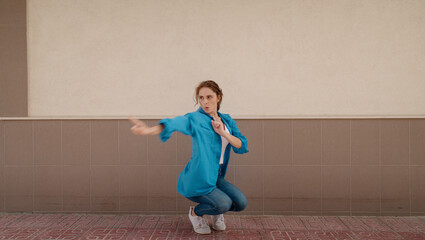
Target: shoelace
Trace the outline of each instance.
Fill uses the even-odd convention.
[[[208,225],[207,220],[205,218],[201,217],[198,216],[199,219],[200,217],[200,220],[198,224],[198,227],[202,228],[203,227]]]
[[[222,214],[218,215],[218,217],[216,219],[216,223],[221,223],[219,222],[224,223],[224,218],[223,214]]]

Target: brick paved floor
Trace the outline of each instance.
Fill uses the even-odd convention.
[[[225,215],[227,229],[222,232],[214,231],[208,235],[199,235],[194,232],[187,216],[156,216],[122,215],[95,215],[73,214],[0,214],[0,239],[410,239],[425,239],[425,217],[344,217],[276,216],[253,216]]]

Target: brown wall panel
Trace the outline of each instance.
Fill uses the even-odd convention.
[[[425,141],[425,136],[422,132],[425,119],[373,119],[321,120],[317,119],[303,120],[264,120],[237,120],[241,132],[246,135],[256,160],[249,153],[241,155],[232,152],[226,179],[242,190],[248,198],[248,208],[239,214],[335,215],[419,215],[425,213],[424,176],[425,163],[420,160],[421,150],[416,146],[416,161],[411,160],[415,146]],[[7,212],[21,211],[28,212],[82,212],[162,214],[186,214],[189,206],[197,205],[176,192],[177,178],[191,157],[191,137],[175,132],[167,143],[162,143],[157,136],[137,136],[132,134],[126,120],[68,120],[5,120],[0,122],[4,161],[0,166],[0,210]],[[390,156],[395,150],[404,157],[406,148],[411,150],[407,160],[398,161]],[[272,154],[268,155],[262,150],[265,145],[270,145]],[[290,158],[292,152],[299,157],[295,161],[277,158]],[[156,124],[158,120],[148,120],[150,125]],[[278,152],[279,148],[290,154]],[[384,161],[384,156],[393,160]],[[267,155],[270,161],[265,161]]]
[[[21,117],[28,116],[28,97],[27,90],[28,86],[27,73],[27,59],[26,18],[26,0],[2,0],[0,3],[0,86],[0,117]]]
[[[74,165],[76,166],[63,166],[63,212],[90,212],[91,210],[90,206],[91,186],[91,181],[90,176],[91,172],[89,166]]]

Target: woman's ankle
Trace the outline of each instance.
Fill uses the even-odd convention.
[[[191,213],[193,217],[194,216],[197,216],[195,212],[194,213],[194,208],[193,208]]]

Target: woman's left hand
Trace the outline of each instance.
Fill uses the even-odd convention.
[[[223,136],[224,136],[225,131],[224,126],[224,124],[219,116],[218,116],[216,112],[213,116],[213,119],[215,120],[211,120],[212,126],[215,132],[220,135]]]

